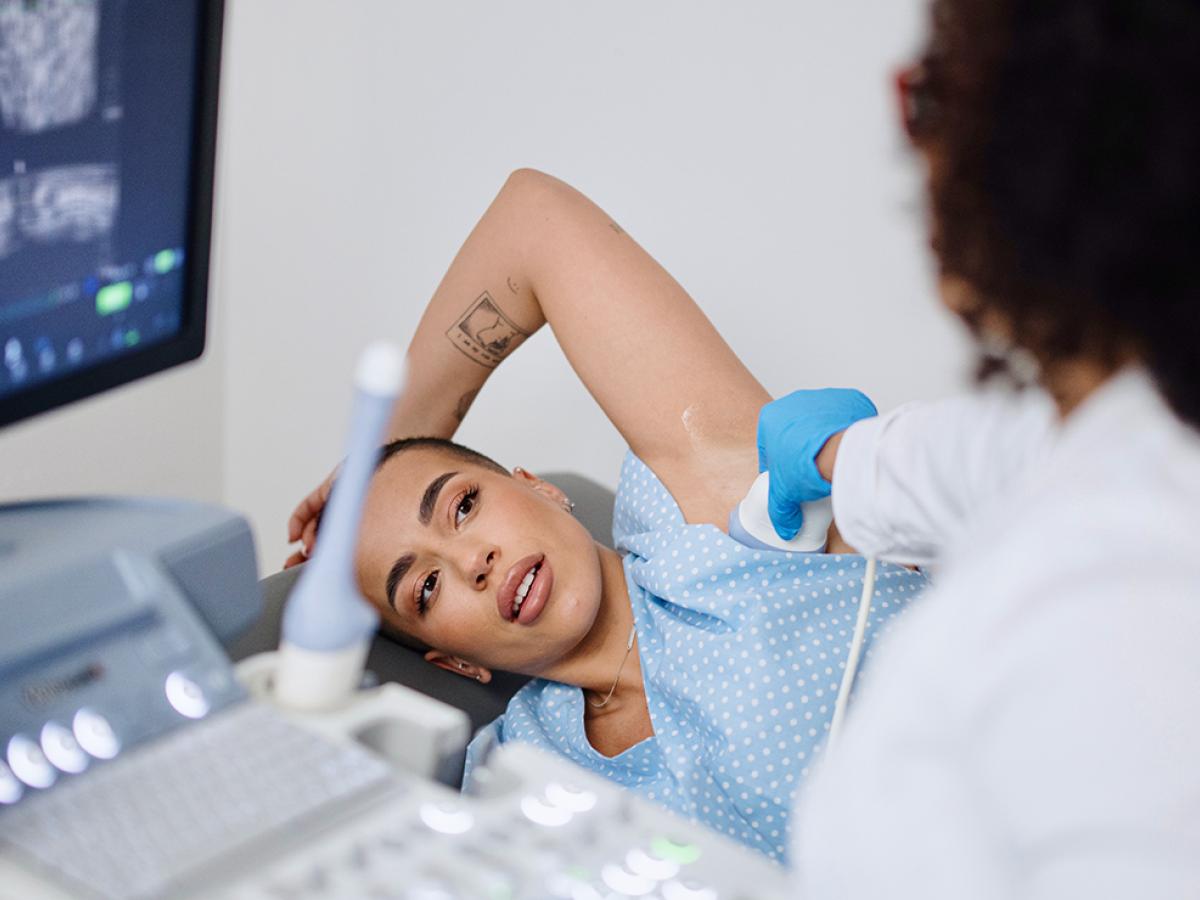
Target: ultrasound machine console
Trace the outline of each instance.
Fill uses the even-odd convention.
[[[226,648],[262,614],[253,539],[243,517],[216,506],[163,500],[94,497],[0,505],[0,898],[299,897],[389,898],[739,900],[792,896],[781,868],[728,839],[681,819],[562,760],[527,746],[505,745],[492,754],[467,796],[438,781],[470,736],[463,713],[394,683],[359,691],[341,708],[300,714],[271,702],[269,656],[233,666]],[[203,351],[223,3],[216,0],[0,0],[0,427],[195,358]]]

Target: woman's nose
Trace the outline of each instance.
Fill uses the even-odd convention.
[[[468,567],[468,575],[475,587],[481,589],[487,586],[489,577],[494,567],[499,554],[495,547],[485,547],[479,549],[475,554]]]

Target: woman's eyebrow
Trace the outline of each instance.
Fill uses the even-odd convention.
[[[386,595],[388,603],[394,611],[399,612],[395,602],[395,593],[401,580],[415,561],[416,557],[411,553],[406,553],[397,559],[389,571],[386,582]]]
[[[441,491],[447,482],[458,474],[457,470],[439,475],[426,487],[419,505],[418,518],[421,524],[428,526],[432,519],[432,515]],[[386,594],[387,600],[392,609],[398,612],[395,601],[395,593],[399,584],[416,560],[415,554],[405,553],[396,560],[389,571],[386,581]]]
[[[441,490],[450,479],[459,473],[455,471],[446,473],[434,479],[425,490],[420,503],[418,514],[418,518],[421,524],[428,526],[431,520],[434,508]]]

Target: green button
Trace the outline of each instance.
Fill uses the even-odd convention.
[[[100,289],[96,296],[96,312],[101,315],[108,315],[127,309],[132,301],[133,287],[131,282],[126,281],[108,285]]]
[[[140,332],[135,329],[125,332],[124,339],[126,346],[135,346],[140,340]]]
[[[661,859],[672,861],[682,865],[694,863],[700,858],[701,852],[698,846],[685,843],[677,843],[665,837],[657,837],[651,843],[652,852]]]
[[[154,258],[154,267],[157,273],[162,274],[169,272],[175,267],[176,255],[173,250],[167,249],[157,253]]]

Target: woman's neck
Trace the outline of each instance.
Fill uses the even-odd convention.
[[[633,625],[633,616],[621,557],[617,552],[597,544],[601,575],[601,601],[592,627],[571,656],[544,677],[583,688],[587,699],[600,703],[612,691],[612,697],[604,707],[605,711],[618,710],[632,700],[642,701],[644,694],[636,644],[631,650],[629,640]]]
[[[1042,380],[1043,386],[1053,399],[1058,409],[1060,417],[1065,419],[1089,397],[1120,370],[1130,360],[1126,358],[1106,364],[1090,359],[1076,359],[1065,361],[1044,370]]]

